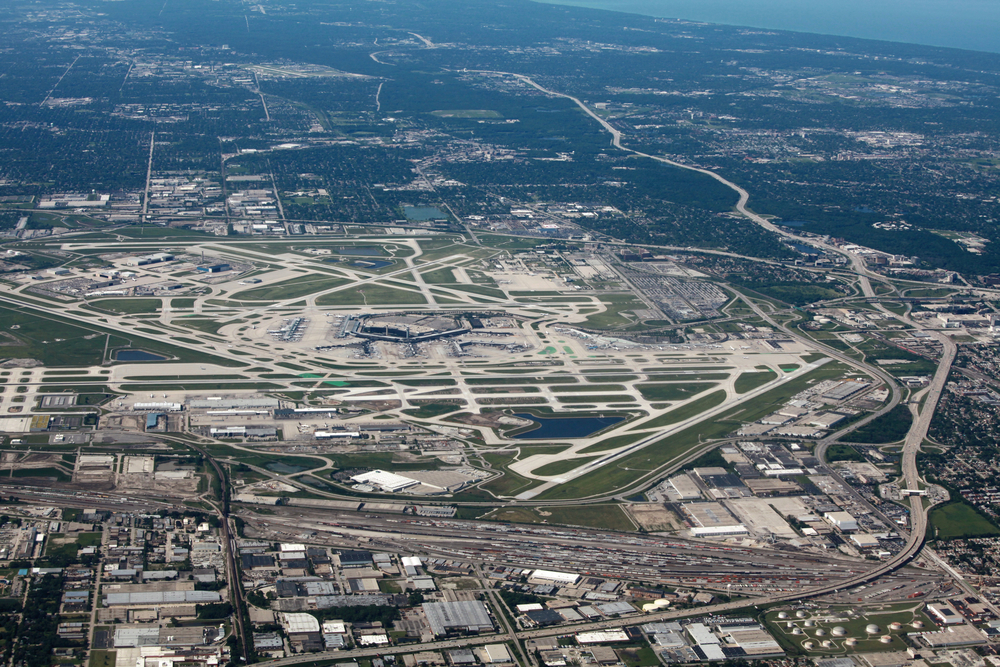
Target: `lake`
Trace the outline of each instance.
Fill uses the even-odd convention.
[[[140,350],[119,350],[115,352],[114,359],[117,361],[162,361],[167,359],[167,357]]]
[[[993,52],[1000,52],[1000,2],[993,0],[841,0],[835,2],[811,2],[797,0],[540,0],[547,3],[616,11],[663,18],[684,19],[694,21],[879,40]]]
[[[281,462],[275,461],[272,461],[265,463],[264,468],[273,472],[284,474],[292,474],[304,471],[310,468],[302,466],[291,465]]]
[[[513,415],[539,424],[538,428],[511,437],[515,439],[558,439],[586,437],[598,431],[623,421],[624,417],[579,417],[545,418],[535,416],[530,414],[523,413]]]

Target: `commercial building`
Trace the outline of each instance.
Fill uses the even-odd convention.
[[[849,537],[849,540],[861,548],[877,548],[879,543],[878,539],[871,535],[866,533],[862,533],[858,534],[854,534]]]
[[[294,634],[316,632],[320,632],[320,625],[318,620],[310,614],[304,613],[282,613],[280,619],[282,627],[288,634]]]
[[[370,472],[352,476],[351,480],[361,484],[365,484],[379,488],[386,492],[393,493],[421,483],[417,480],[381,470],[374,470]]]
[[[824,517],[828,522],[842,531],[854,531],[858,530],[858,525],[856,520],[849,512],[838,511],[836,512],[825,512]]]
[[[668,482],[670,487],[680,500],[696,500],[702,497],[701,491],[695,482],[687,475],[682,474],[669,479]]]
[[[346,568],[366,568],[371,566],[373,561],[372,555],[369,551],[355,550],[347,550],[338,552],[338,557],[341,567]]]
[[[690,536],[706,538],[750,535],[748,530],[743,524],[736,524],[738,525],[724,526],[694,527],[689,529]]]
[[[542,570],[539,569],[532,572],[529,576],[529,581],[549,582],[564,585],[571,585],[577,583],[581,575],[570,573]]]
[[[488,644],[482,647],[480,654],[485,664],[499,664],[512,663],[513,659],[505,644]]]
[[[221,596],[218,592],[189,590],[184,591],[135,592],[127,593],[110,593],[103,598],[103,606],[158,606],[168,604],[213,604],[221,601]]]
[[[983,632],[971,625],[963,624],[946,627],[938,632],[926,632],[918,636],[929,646],[933,648],[940,648],[956,646],[968,646],[985,644],[987,640]]]
[[[820,395],[821,398],[833,401],[842,401],[860,392],[870,386],[871,383],[858,381],[846,380],[838,383]]]
[[[621,642],[625,642],[629,641],[629,637],[625,631],[621,629],[612,629],[608,630],[580,633],[576,635],[577,642],[582,645]]]
[[[469,601],[423,603],[422,608],[434,635],[442,636],[455,631],[480,632],[491,631],[494,625],[484,602],[475,600]]]
[[[936,622],[945,625],[956,625],[964,623],[964,619],[955,608],[949,602],[938,602],[927,604],[926,607],[927,611]]]
[[[229,264],[225,263],[220,263],[207,266],[200,266],[196,267],[197,272],[212,273],[217,273],[227,271],[231,268]]]

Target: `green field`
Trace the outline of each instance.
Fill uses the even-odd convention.
[[[558,386],[551,389],[552,393],[583,392],[607,392],[626,391],[625,385],[609,384],[584,384],[573,386]]]
[[[644,423],[634,426],[631,430],[636,430],[666,426],[684,421],[722,404],[726,398],[726,391],[718,390]]]
[[[682,401],[690,398],[717,385],[716,383],[679,382],[668,384],[636,384],[635,386],[646,400],[653,401]]]
[[[582,457],[584,458],[566,459],[553,462],[542,466],[531,471],[532,474],[539,476],[554,476],[568,472],[599,458],[600,457]]]
[[[634,443],[646,436],[643,434],[627,434],[615,436],[589,446],[579,451],[581,453],[593,453],[616,449]]]
[[[390,305],[394,304],[411,305],[426,304],[426,300],[421,292],[399,289],[375,283],[368,283],[349,290],[342,290],[328,294],[322,295],[316,299],[317,305],[326,306]]]
[[[423,280],[429,284],[442,284],[449,285],[458,283],[451,267],[443,267],[422,273]]]
[[[454,403],[436,402],[423,404],[418,407],[402,410],[406,414],[419,419],[433,418],[441,415],[456,411],[464,407],[465,402],[461,400],[461,403]]]
[[[123,314],[135,314],[156,313],[160,311],[162,306],[162,299],[154,298],[111,298],[109,299],[103,299],[93,300],[89,302],[91,306],[105,311]]]
[[[585,322],[587,326],[600,329],[622,328],[634,323],[635,319],[624,316],[623,312],[635,309],[646,309],[645,303],[630,295],[616,295],[603,301],[606,311],[588,316]]]
[[[767,370],[762,370],[742,373],[735,381],[734,386],[736,393],[743,394],[762,386],[774,380],[779,376],[773,371],[769,369]]]
[[[864,456],[852,446],[840,444],[835,444],[827,447],[825,459],[829,462],[846,461],[863,462],[866,460]]]
[[[583,506],[557,506],[531,509],[523,507],[498,509],[482,517],[488,520],[536,524],[544,523],[561,524],[616,531],[634,531],[636,527],[618,504],[596,504]]]
[[[48,367],[69,366],[100,366],[105,360],[105,349],[111,356],[116,349],[133,347],[192,363],[210,363],[228,367],[247,366],[244,363],[192,349],[152,340],[84,322],[76,323],[55,315],[44,314],[24,308],[0,306],[0,342],[9,343],[2,348],[5,357],[38,359]],[[190,341],[174,337],[174,341],[182,344]],[[158,335],[164,335],[164,331],[154,331]]]
[[[561,404],[571,404],[590,403],[602,405],[613,402],[628,403],[635,400],[633,396],[626,394],[611,395],[607,394],[602,394],[597,396],[589,395],[583,396],[579,395],[557,396],[556,399]]]
[[[286,300],[306,296],[318,292],[348,284],[350,280],[315,274],[310,274],[297,277],[277,283],[242,291],[232,295],[233,300],[266,301]]]
[[[912,414],[906,404],[899,404],[895,408],[843,437],[844,441],[874,444],[882,444],[896,442],[905,438],[912,424]]]
[[[508,453],[494,452],[483,453],[482,458],[490,464],[494,470],[504,474],[478,487],[499,496],[513,496],[541,483],[537,480],[531,480],[520,476],[506,469],[506,465],[514,461],[519,454],[513,451]]]
[[[101,543],[103,533],[98,532],[96,533],[81,533],[78,535],[77,542],[81,547],[94,546],[99,546]]]
[[[944,540],[980,537],[990,537],[1000,535],[1000,529],[970,505],[962,501],[955,501],[934,509],[930,513],[930,520],[933,538]]]

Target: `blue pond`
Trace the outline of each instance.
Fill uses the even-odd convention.
[[[545,418],[523,413],[514,416],[536,422],[540,427],[511,437],[515,439],[552,439],[585,437],[622,421],[625,417],[583,417]]]
[[[265,463],[264,467],[270,471],[282,474],[294,474],[308,469],[307,467],[288,464],[278,461],[272,461]]]
[[[802,244],[789,242],[785,244],[798,252],[805,255],[814,254],[818,254],[820,251],[814,247]]]
[[[116,361],[161,361],[167,359],[167,357],[140,350],[118,350],[114,357]]]
[[[366,260],[360,261],[351,262],[351,265],[361,268],[372,269],[379,269],[391,265],[392,261],[380,260]]]

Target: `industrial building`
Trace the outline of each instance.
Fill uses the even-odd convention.
[[[555,583],[561,585],[572,585],[578,582],[581,576],[577,574],[543,570],[538,569],[532,572],[529,577],[529,582],[540,582]]]
[[[117,593],[109,593],[103,599],[103,606],[158,606],[168,604],[211,604],[220,602],[222,598],[218,592],[208,591],[186,590],[188,591],[164,591]]]
[[[443,636],[453,632],[487,632],[493,630],[493,622],[484,603],[476,600],[469,601],[423,603],[422,608],[434,635]]]
[[[131,266],[143,266],[151,264],[167,262],[175,259],[174,255],[167,253],[157,253],[154,254],[136,257],[126,260],[126,265]]]
[[[369,472],[357,475],[351,477],[351,480],[360,484],[364,484],[379,488],[384,491],[390,493],[398,492],[421,483],[417,480],[381,470],[374,470]]]
[[[856,519],[847,512],[839,511],[837,512],[826,512],[823,517],[831,524],[843,532],[858,530],[858,525]]]
[[[955,608],[949,602],[937,602],[928,604],[926,606],[927,611],[934,620],[939,623],[945,625],[956,625],[964,623],[964,619]]]

